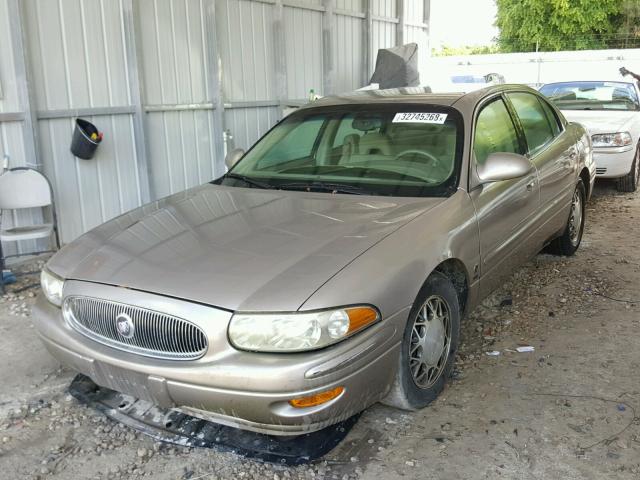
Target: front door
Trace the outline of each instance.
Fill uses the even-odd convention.
[[[505,277],[512,273],[513,269],[532,254],[533,247],[527,242],[539,205],[539,193],[537,171],[533,168],[531,173],[521,178],[494,182],[481,185],[471,185],[470,196],[475,206],[480,238],[481,276],[480,287],[482,296],[487,295],[504,281]],[[471,165],[472,173],[476,171],[477,165],[484,163],[491,153],[503,152],[524,154],[526,146],[517,132],[513,118],[509,111],[503,98],[498,96],[482,107],[477,116],[474,131],[474,158]]]

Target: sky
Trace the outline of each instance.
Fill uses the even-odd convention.
[[[437,49],[444,45],[452,47],[479,45],[488,45],[492,43],[493,38],[497,36],[497,30],[494,26],[496,11],[495,0],[431,0],[431,47]]]

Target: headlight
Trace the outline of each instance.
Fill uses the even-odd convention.
[[[322,311],[291,313],[240,313],[233,315],[229,327],[229,339],[236,348],[244,350],[268,352],[297,352],[322,348],[340,341],[350,336],[375,322],[380,318],[377,310],[368,306],[358,306]]]
[[[632,144],[632,138],[629,132],[617,132],[619,133],[598,134],[592,135],[592,139],[593,147],[620,147],[627,146]]]
[[[41,273],[41,286],[44,294],[48,301],[57,306],[61,306],[62,302],[62,295],[64,283],[64,280],[48,271],[43,269]]]

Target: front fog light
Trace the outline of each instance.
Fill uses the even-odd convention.
[[[228,333],[229,339],[233,346],[243,350],[267,352],[298,352],[322,348],[340,341],[365,328],[380,319],[377,309],[367,306],[359,306],[321,311],[285,313],[239,313],[234,315],[230,322]]]
[[[43,293],[49,302],[59,307],[62,305],[62,295],[64,284],[64,280],[46,270],[42,270],[41,275],[41,285]]]

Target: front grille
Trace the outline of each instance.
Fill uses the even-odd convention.
[[[607,168],[602,167],[600,168],[596,168],[596,174],[599,175],[605,174],[607,170]]]
[[[192,323],[180,318],[139,307],[96,298],[80,296],[66,297],[63,306],[63,314],[70,326],[82,334],[96,341],[114,348],[150,357],[174,360],[193,360],[203,356],[208,346],[207,338],[202,329]],[[126,337],[117,327],[118,322],[126,324],[120,328],[125,331]]]

